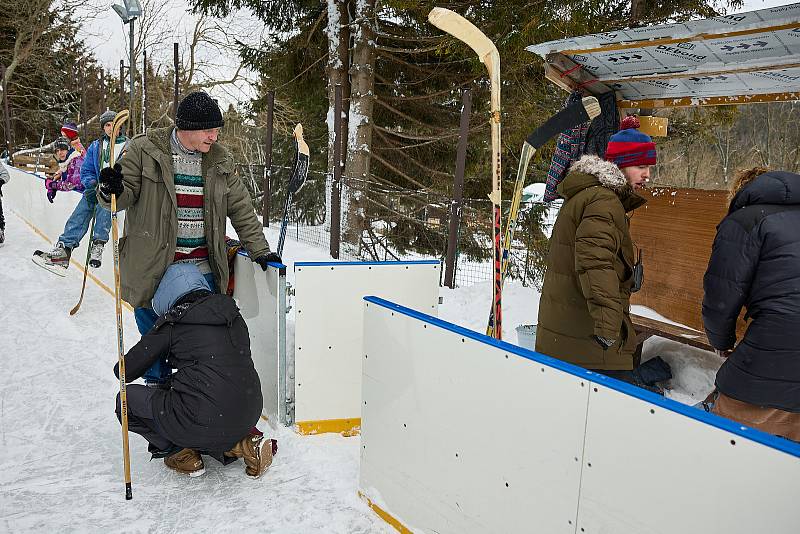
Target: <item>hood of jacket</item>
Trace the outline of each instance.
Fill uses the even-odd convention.
[[[769,171],[757,177],[738,192],[732,200],[729,209],[729,214],[745,206],[759,204],[776,204],[783,205],[800,204],[800,175],[785,171]]]
[[[226,325],[230,327],[239,315],[239,309],[232,298],[226,295],[216,294],[210,294],[191,302],[183,303],[173,307],[156,322],[156,329],[165,323],[216,326]]]
[[[195,264],[191,263],[174,263],[167,268],[159,284],[151,302],[152,308],[157,315],[162,316],[168,311],[184,296],[196,290],[205,290],[210,292],[211,288]]]
[[[567,199],[590,187],[601,186],[613,191],[620,199],[626,211],[632,211],[647,202],[633,191],[621,169],[611,162],[606,161],[595,155],[585,155],[571,165],[569,173],[557,188],[560,195]]]

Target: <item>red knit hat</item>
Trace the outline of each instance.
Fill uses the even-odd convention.
[[[67,139],[71,141],[79,136],[78,126],[73,122],[67,122],[61,127],[61,132]]]
[[[640,120],[635,116],[627,116],[621,121],[620,131],[610,137],[607,147],[605,159],[614,163],[620,168],[643,165],[655,165],[657,161],[655,144],[649,136],[637,130],[640,126]]]

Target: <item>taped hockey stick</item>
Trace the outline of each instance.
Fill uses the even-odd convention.
[[[460,40],[472,48],[486,67],[490,78],[490,123],[492,147],[492,190],[489,196],[493,206],[493,248],[494,278],[492,307],[497,327],[494,332],[494,337],[498,339],[502,338],[502,311],[501,234],[502,227],[501,220],[501,138],[500,89],[500,58],[497,48],[491,40],[469,21],[460,15],[447,9],[437,7],[432,9],[428,17],[430,23]]]
[[[510,262],[510,251],[514,237],[527,168],[533,156],[547,141],[560,133],[577,125],[592,120],[602,112],[597,98],[589,96],[563,109],[551,117],[543,124],[531,133],[523,144],[516,179],[514,192],[507,221],[503,244],[501,272],[503,284]],[[487,331],[487,335],[492,336],[495,329],[494,310],[490,309]]]

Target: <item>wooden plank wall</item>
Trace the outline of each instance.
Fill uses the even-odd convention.
[[[727,191],[656,187],[642,192],[648,203],[635,211],[631,220],[631,232],[635,243],[643,250],[644,282],[642,290],[632,296],[631,303],[646,306],[671,320],[703,331],[701,311],[703,294],[703,276],[707,267],[717,226],[727,212]]]

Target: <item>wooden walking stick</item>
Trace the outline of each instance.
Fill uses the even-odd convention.
[[[128,422],[125,367],[124,357],[125,353],[124,348],[122,314],[120,290],[120,271],[118,238],[119,238],[117,215],[116,195],[111,194],[111,203],[112,229],[115,302],[118,349],[118,360],[120,388],[120,408],[124,465],[125,495],[126,500],[132,499],[128,429]],[[109,167],[113,168],[115,161],[114,149],[116,139],[122,126],[129,119],[129,110],[121,110],[116,116],[113,122],[113,128],[110,143]]]

